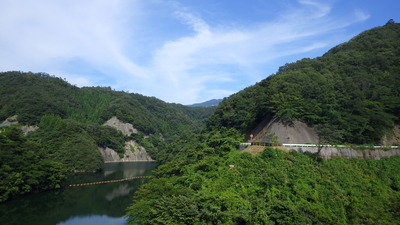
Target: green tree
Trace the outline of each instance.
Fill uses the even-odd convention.
[[[27,139],[23,135],[21,129],[18,127],[1,127],[0,132],[0,202],[2,202],[20,195],[28,193],[57,188],[61,188],[59,187],[65,176],[65,169],[60,163],[50,160],[48,156],[42,148],[40,144]]]

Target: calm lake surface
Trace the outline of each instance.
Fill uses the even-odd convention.
[[[78,187],[68,187],[57,190],[24,196],[8,202],[0,204],[0,225],[79,225],[83,224],[108,225],[121,225],[125,223],[128,218],[124,218],[126,208],[132,203],[132,195],[139,186],[148,181],[148,179],[136,179],[127,181]],[[152,162],[125,162],[123,163],[111,163],[105,164],[104,171],[97,173],[81,173],[71,174],[67,180],[66,184],[75,184],[102,181],[119,179],[137,176],[147,176],[152,174],[152,170],[156,167],[156,163]]]

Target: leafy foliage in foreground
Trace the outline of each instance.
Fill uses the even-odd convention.
[[[400,157],[385,158],[377,161],[369,160],[335,158],[331,160],[322,161],[310,156],[292,151],[288,153],[277,149],[269,148],[262,154],[255,156],[237,151],[235,142],[220,133],[207,138],[208,142],[199,143],[195,146],[188,144],[176,159],[158,167],[156,178],[144,185],[135,194],[134,204],[128,208],[129,224],[289,224],[397,224],[400,218],[399,204],[400,200]],[[234,164],[234,169],[228,166]]]
[[[400,23],[388,23],[387,25],[366,31],[351,40],[332,49],[324,55],[315,59],[306,58],[281,67],[277,73],[254,85],[239,92],[224,100],[219,106],[208,122],[208,128],[213,129],[220,127],[233,127],[244,133],[248,132],[266,118],[279,117],[285,120],[294,121],[303,121],[321,128],[338,131],[340,137],[336,142],[361,144],[368,143],[378,144],[385,133],[392,128],[400,119]]]
[[[62,164],[50,159],[39,143],[26,139],[19,128],[15,127],[8,127],[0,129],[0,202],[2,202],[22,194],[57,188],[60,188],[60,184],[65,176],[65,170]]]

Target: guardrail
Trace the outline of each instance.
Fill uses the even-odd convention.
[[[400,146],[367,146],[360,145],[362,146],[356,145],[326,145],[308,144],[283,144],[283,146],[288,147],[326,147],[343,148],[351,148],[355,149],[360,148],[370,149],[372,148],[377,149],[386,148],[390,148],[395,149],[400,148]]]
[[[263,142],[248,142],[244,143],[240,143],[240,145],[245,146],[255,145],[262,146],[282,146],[282,144],[278,144]]]
[[[262,142],[243,142],[245,143],[240,143],[240,145],[245,146],[255,145],[264,146],[275,146],[294,147],[325,147],[344,148],[351,148],[355,149],[359,148],[372,149],[370,148],[378,149],[387,148],[396,149],[400,148],[400,146],[370,146],[346,145],[328,145],[308,144],[281,144],[279,145],[270,143]]]

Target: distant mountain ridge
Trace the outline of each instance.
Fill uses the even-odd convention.
[[[186,106],[193,107],[203,107],[218,106],[220,102],[222,102],[223,99],[211,99],[213,100],[209,100],[201,103],[197,103],[189,105]]]

